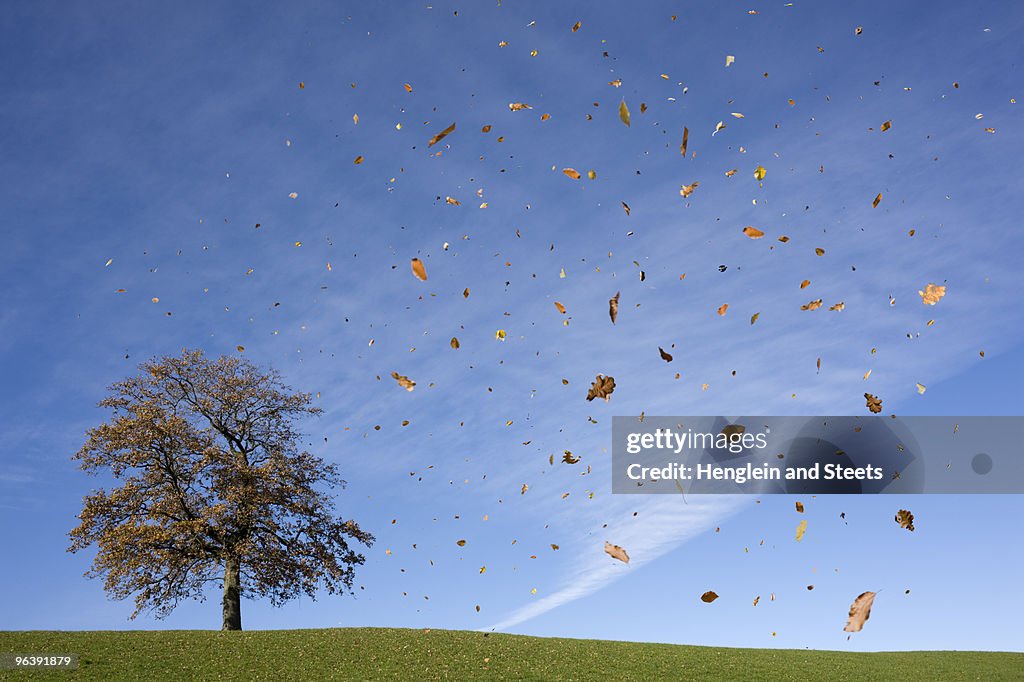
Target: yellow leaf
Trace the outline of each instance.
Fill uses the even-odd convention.
[[[623,98],[620,104],[619,110],[619,118],[625,125],[630,126],[630,112]]]
[[[757,181],[763,181],[766,175],[766,169],[762,166],[759,165],[754,172],[754,176]]]
[[[572,168],[563,168],[562,171],[565,175],[572,179],[577,180],[581,179],[581,174],[576,170]]]
[[[747,236],[752,239],[759,239],[764,236],[764,232],[758,229],[751,226],[746,226],[748,227],[743,228],[743,233]]]

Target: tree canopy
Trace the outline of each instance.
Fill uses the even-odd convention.
[[[345,487],[336,466],[301,448],[298,421],[321,413],[309,394],[291,390],[274,370],[264,371],[245,359],[225,356],[210,360],[201,350],[185,350],[179,355],[154,359],[140,365],[140,373],[112,385],[99,405],[113,412],[108,421],[88,431],[86,442],[74,457],[91,474],[107,473],[116,486],[96,489],[84,498],[79,525],[70,533],[72,553],[94,545],[98,550],[88,576],[105,578],[105,590],[117,600],[135,596],[133,618],[145,610],[164,618],[184,599],[204,599],[209,583],[223,583],[223,629],[241,630],[240,596],[268,598],[276,606],[305,593],[313,599],[321,588],[332,594],[351,592],[355,567],[365,559],[352,545],[372,545],[373,537],[353,521],[336,517],[333,489]]]

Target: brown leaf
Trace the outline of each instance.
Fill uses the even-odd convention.
[[[631,209],[629,205],[626,202],[622,201],[621,204],[627,216],[631,215]]]
[[[576,170],[572,168],[563,168],[562,171],[565,175],[572,179],[577,180],[581,179],[581,174]]]
[[[746,226],[748,227],[743,228],[743,233],[747,236],[752,239],[759,239],[763,237],[765,233],[758,229],[751,226]]]
[[[613,325],[616,323],[618,313],[620,292],[617,292],[609,301],[609,315]]]
[[[582,26],[582,22],[581,21],[577,21],[572,27],[572,29],[571,29],[573,33],[577,32],[581,27]]]
[[[760,314],[759,312],[751,316],[750,323],[752,326],[758,319]]]
[[[900,509],[895,516],[895,520],[900,526],[900,527],[912,532],[915,530],[914,523],[914,515],[908,510]]]
[[[680,194],[682,197],[687,198],[692,194],[694,190],[698,187],[699,183],[696,181],[689,185],[681,185]]]
[[[559,313],[564,314],[566,313],[566,309],[564,305],[557,301],[555,301],[554,304]]]
[[[795,506],[797,512],[800,513],[804,513],[804,506],[801,501],[796,501]]]
[[[880,128],[881,132],[884,132],[890,129],[892,124],[891,120],[888,120],[882,123]]]
[[[513,102],[508,105],[510,111],[519,111],[523,110],[532,109],[532,106],[521,102]]]
[[[431,147],[440,141],[456,129],[456,123],[453,122],[450,126],[445,129],[431,138],[428,143],[428,148]]]
[[[849,612],[848,620],[843,630],[846,632],[857,632],[861,631],[864,624],[870,617],[870,613],[876,593],[875,592],[867,591],[858,596],[851,605]]]
[[[620,546],[611,544],[610,542],[606,541],[604,547],[604,551],[611,557],[627,564],[629,563],[630,559],[627,552]]]
[[[416,385],[416,382],[409,379],[409,377],[399,374],[394,370],[391,375],[399,384],[400,386],[404,388],[408,391],[413,391]]]
[[[923,291],[919,290],[918,294],[922,297],[922,302],[927,305],[935,305],[939,300],[943,298],[946,292],[946,286],[939,286],[932,283],[929,283]]]
[[[658,348],[660,355],[661,359],[667,362],[672,362],[673,356],[667,353],[660,347]]]
[[[685,157],[687,152],[688,140],[688,128],[684,126],[684,128],[680,150],[681,155]]]
[[[587,394],[586,400],[591,401],[595,398],[603,398],[607,403],[615,387],[615,382],[613,377],[598,374],[595,379]]]
[[[823,303],[823,299],[816,299],[806,304],[801,306],[801,311],[811,311],[819,309]]]
[[[575,464],[579,462],[579,458],[575,457],[569,450],[565,450],[563,455],[562,462],[566,464]]]
[[[866,405],[872,413],[880,413],[882,410],[882,403],[881,399],[874,395],[869,393],[865,393],[864,396],[866,400]]]
[[[411,269],[415,277],[422,281],[426,281],[428,279],[423,262],[418,258],[411,258]]]
[[[875,208],[878,206],[882,199],[882,193],[879,193],[874,199],[872,203],[872,207]]]
[[[700,598],[702,602],[707,603],[711,603],[718,599],[719,595],[713,591],[708,591],[703,593]]]
[[[717,309],[717,314],[721,316],[725,315],[729,305],[730,304],[726,303],[722,305]]]
[[[454,349],[458,350],[460,347],[460,343],[457,337],[452,337],[450,344],[451,348]]]

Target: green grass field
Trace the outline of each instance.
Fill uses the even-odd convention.
[[[995,680],[1024,679],[1024,653],[946,652],[850,653],[826,651],[738,649],[533,637],[458,631],[355,628],[224,633],[209,631],[102,632],[0,632],[0,652],[80,654],[78,671],[0,671],[2,679],[185,680],[472,679],[479,678],[564,680],[604,678],[615,679],[812,680]]]

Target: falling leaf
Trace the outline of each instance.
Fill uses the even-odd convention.
[[[823,303],[822,299],[817,299],[812,301],[811,301],[806,304],[801,306],[801,311],[811,311],[819,309]]]
[[[855,30],[855,35],[861,35],[863,31],[863,27],[861,26],[857,26]]]
[[[702,602],[710,604],[720,597],[719,595],[713,591],[708,591],[703,593],[700,598]]]
[[[457,337],[452,337],[450,344],[451,348],[454,349],[458,350],[460,347],[460,343]]]
[[[288,196],[292,199],[296,199],[298,197],[298,193],[294,192],[290,192]]]
[[[745,235],[752,239],[759,239],[763,237],[765,233],[758,229],[751,226],[747,226],[742,230]]]
[[[364,159],[365,158],[362,155],[356,156],[353,161],[354,165],[359,165],[363,163]]]
[[[422,281],[426,281],[428,279],[423,262],[418,258],[415,257],[411,259],[411,266],[412,272],[416,278]]]
[[[851,605],[849,612],[848,620],[843,630],[846,632],[860,632],[865,622],[869,619],[876,592],[867,591],[858,596]]]
[[[532,106],[521,102],[512,102],[514,103],[509,103],[508,107],[510,111],[519,111],[523,110],[532,109]]]
[[[399,374],[394,370],[391,375],[399,384],[401,387],[405,388],[409,392],[413,391],[416,385],[416,382],[409,379],[409,377]]]
[[[439,133],[433,136],[428,142],[428,148],[433,146],[451,133],[456,129],[456,124],[454,121],[452,124]]]
[[[412,86],[408,83],[405,83],[403,87],[407,92],[411,93],[413,90]]]
[[[755,608],[758,604],[760,599],[760,595],[758,595],[753,601],[753,606],[755,606]]]
[[[577,21],[572,27],[572,29],[571,29],[573,33],[577,32],[581,27],[582,26],[582,22],[581,21]]]
[[[613,326],[616,322],[618,313],[620,292],[617,292],[609,301],[609,315]]]
[[[629,205],[626,202],[622,201],[621,204],[627,216],[631,215],[631,209]]]
[[[661,359],[667,362],[673,362],[673,356],[667,353],[660,347],[658,348]]]
[[[729,305],[730,304],[726,303],[722,305],[717,309],[717,314],[720,316],[724,316],[726,313],[729,306]]]
[[[914,521],[914,515],[909,510],[899,509],[895,516],[895,520],[899,525],[900,527],[912,532],[915,530]]]
[[[872,207],[875,208],[878,206],[882,199],[882,193],[878,193],[878,194],[874,199],[872,203]]]
[[[799,513],[804,513],[804,506],[801,501],[796,501],[795,504],[796,511]]]
[[[935,305],[939,300],[943,298],[946,292],[946,286],[939,286],[929,283],[923,291],[919,290],[918,294],[922,297],[922,302],[927,305]]]
[[[872,413],[880,413],[882,410],[882,403],[881,399],[874,395],[869,393],[865,393],[864,396],[866,400],[866,405]]]
[[[564,305],[557,301],[555,301],[554,304],[559,313],[564,314],[566,313],[566,309]]]
[[[880,127],[881,132],[884,132],[890,129],[892,124],[891,120],[886,120],[888,121],[883,122]]]
[[[681,155],[684,157],[686,156],[688,143],[688,128],[684,126],[684,128],[680,150]]]
[[[811,281],[806,279],[802,281],[800,285],[800,289],[803,289],[810,285]]]
[[[762,166],[759,165],[754,172],[754,177],[758,182],[763,181],[766,175],[766,169]]]
[[[581,178],[581,174],[573,168],[563,168],[562,171],[566,176],[575,180],[579,180]]]
[[[725,66],[728,67],[732,65],[735,61],[735,57],[732,55],[727,55],[725,59]]]
[[[689,185],[681,185],[680,195],[687,199],[699,185],[698,182],[694,182]]]
[[[603,398],[607,403],[610,399],[610,396],[615,388],[615,382],[613,377],[598,374],[587,393],[586,401],[591,401],[595,398]]]
[[[525,495],[529,488],[528,484],[524,483],[521,488],[521,495]]]
[[[796,529],[796,541],[802,541],[806,531],[807,527],[807,520],[801,520]]]
[[[623,98],[620,104],[619,109],[619,117],[622,122],[629,127],[630,125],[630,112]]]
[[[500,341],[506,341],[506,331],[503,329],[498,329],[495,334],[495,338]]]
[[[628,564],[630,560],[628,553],[620,546],[611,544],[610,542],[606,541],[604,545],[604,551],[611,557]]]
[[[752,325],[758,320],[760,313],[758,312],[753,315],[750,320],[750,324]]]
[[[919,394],[923,394],[927,391],[926,386],[920,383],[916,383],[916,387]]]

